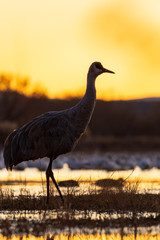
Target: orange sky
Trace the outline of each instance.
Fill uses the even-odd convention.
[[[50,97],[63,97],[67,95],[74,95],[84,94],[86,83],[86,77],[89,65],[94,61],[101,61],[105,67],[116,72],[116,75],[104,74],[98,78],[96,84],[98,98],[109,99],[127,99],[156,96],[160,96],[160,13],[160,1],[158,0],[93,0],[78,1],[72,0],[48,0],[44,1],[40,0],[6,0],[0,2],[0,31],[1,35],[0,46],[0,73],[5,73],[18,74],[24,77],[29,77],[33,85],[40,85],[46,89]]]

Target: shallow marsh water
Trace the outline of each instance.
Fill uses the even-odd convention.
[[[116,180],[121,178],[130,182],[134,184],[138,182],[138,191],[143,192],[145,191],[153,193],[158,193],[160,190],[160,169],[154,168],[147,170],[141,170],[138,166],[133,170],[114,171],[98,170],[70,170],[66,165],[61,169],[57,169],[53,170],[55,178],[57,182],[70,180],[74,180],[79,182],[79,187],[75,188],[78,193],[79,190],[84,192],[83,193],[89,189],[94,189],[99,187],[94,184],[98,179],[114,179]],[[26,168],[24,171],[12,170],[12,172],[5,169],[0,170],[0,184],[1,188],[5,190],[9,189],[14,191],[18,195],[21,191],[23,189],[27,191],[28,189],[32,193],[44,195],[46,191],[46,177],[45,172],[40,171],[36,168]],[[66,188],[60,187],[64,195],[66,192]],[[55,189],[55,194],[59,194],[56,191]]]
[[[7,228],[1,231],[0,239],[9,239],[20,240],[31,239],[36,240],[45,239],[47,240],[54,239],[60,240],[71,239],[75,240],[80,239],[115,239],[117,240],[122,239],[126,240],[135,239],[160,239],[160,225],[153,226],[129,227],[123,226],[119,228],[112,227],[112,225],[104,227],[93,227],[95,228],[85,226],[67,227],[61,225],[59,229],[56,225],[50,223],[43,229],[38,229],[38,223],[43,221],[45,218],[45,222],[49,219],[56,219],[58,214],[65,214],[64,209],[60,209],[59,212],[57,210],[25,211],[9,211],[5,210],[0,212],[0,219],[9,221],[3,223],[10,224],[11,232],[7,232]],[[153,168],[150,170],[141,170],[139,167],[132,170],[108,172],[104,170],[71,170],[65,166],[62,169],[54,170],[54,174],[57,181],[70,180],[70,179],[79,181],[79,187],[74,187],[74,192],[78,194],[81,192],[86,193],[96,190],[100,188],[94,184],[97,180],[106,178],[115,179],[123,178],[132,183],[133,185],[139,182],[138,187],[138,192],[159,193],[160,189],[160,170]],[[45,172],[40,172],[36,169],[29,168],[22,171],[17,171],[7,172],[4,168],[0,172],[1,191],[13,191],[15,197],[22,193],[24,194],[28,191],[32,194],[44,196],[46,193]],[[108,214],[104,212],[99,215],[95,211],[90,211],[89,218],[92,220],[105,217],[106,218],[115,219],[121,216],[113,213]],[[26,221],[27,226],[20,231],[20,229],[18,230],[21,226],[16,223],[22,219]],[[80,219],[85,213],[81,211],[74,212],[77,219]],[[155,213],[149,213],[143,213],[144,217],[147,216],[155,217]],[[61,187],[62,193],[66,196],[68,190],[64,187]],[[125,219],[125,214],[129,216],[129,212],[122,215]],[[56,189],[53,195],[57,195]],[[34,224],[31,222],[34,221]]]
[[[135,234],[135,230],[134,229],[130,229],[129,233],[125,234],[125,229],[111,229],[115,232],[113,233],[108,229],[109,230],[101,229],[94,229],[95,233],[91,232],[86,228],[87,229],[84,228],[82,232],[77,229],[69,229],[65,228],[67,229],[58,229],[52,233],[48,233],[41,235],[37,236],[33,234],[29,234],[25,235],[23,233],[18,235],[6,236],[2,234],[0,234],[0,239],[3,240],[159,240],[160,238],[160,234],[158,233],[159,234],[155,233],[160,230],[153,228],[148,229],[148,232],[145,231],[147,230],[142,228],[140,233]]]

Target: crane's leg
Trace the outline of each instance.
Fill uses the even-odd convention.
[[[49,176],[50,178],[49,173],[49,165],[46,172],[47,188],[47,201],[46,201],[48,205],[49,201]],[[50,166],[50,163],[49,164]]]
[[[47,185],[47,204],[49,201],[49,178],[51,178],[57,189],[61,198],[61,199],[64,204],[64,200],[60,190],[54,177],[52,170],[52,161],[53,161],[51,157],[50,160],[46,173]]]

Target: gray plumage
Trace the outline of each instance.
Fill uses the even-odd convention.
[[[63,202],[63,198],[58,186],[54,178],[52,170],[52,161],[60,155],[71,151],[75,146],[87,127],[93,112],[95,105],[96,97],[95,80],[97,76],[104,72],[115,73],[111,71],[106,69],[99,62],[95,62],[90,66],[87,78],[87,85],[85,94],[81,101],[76,105],[69,109],[61,111],[54,111],[48,112],[37,117],[32,120],[18,129],[12,132],[7,138],[4,145],[4,158],[5,164],[7,169],[11,169],[15,166],[23,161],[34,160],[45,157],[51,158],[46,172],[47,184],[47,203],[49,200],[49,178],[51,178],[57,189]]]

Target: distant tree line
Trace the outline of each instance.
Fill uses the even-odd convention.
[[[88,129],[88,133],[93,136],[103,137],[110,136],[118,138],[130,136],[145,136],[160,137],[160,102],[158,99],[155,101],[140,100],[134,101],[106,101],[98,100]],[[0,76],[0,143],[2,144],[7,135],[15,128],[22,126],[25,123],[35,117],[45,112],[50,111],[56,111],[66,109],[76,104],[80,99],[76,98],[64,99],[63,100],[57,99],[50,99],[42,92],[37,91],[38,94],[34,93],[30,96],[24,95],[22,89],[24,90],[28,85],[27,80],[19,80],[20,91],[18,91],[12,87],[11,82],[11,78],[2,76]]]
[[[97,100],[97,102],[93,116],[89,125],[90,133],[94,136],[114,136],[118,137],[127,136],[160,136],[160,101],[107,101]],[[0,117],[0,129],[4,125],[1,123],[11,123],[12,127],[15,126],[19,127],[36,116],[48,111],[53,111],[62,110],[70,107],[76,104],[80,99],[66,99],[62,100],[58,99],[49,99],[45,96],[34,96],[28,97],[15,91],[0,91],[0,110],[1,108]]]
[[[30,96],[46,96],[47,91],[44,86],[43,88],[39,83],[35,85],[30,83],[30,82],[29,78],[25,77],[22,77],[18,75],[4,74],[0,74],[0,91],[14,92],[14,91],[19,93],[22,94],[26,94]]]

